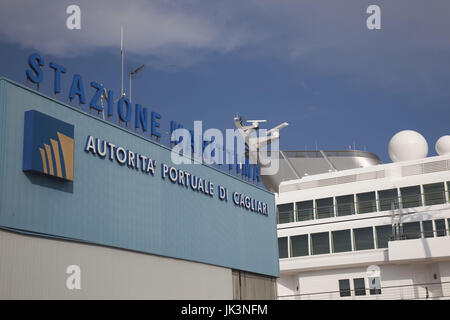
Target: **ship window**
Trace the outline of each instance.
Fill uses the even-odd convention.
[[[402,207],[405,208],[417,207],[422,205],[421,197],[420,186],[412,186],[410,187],[405,187],[400,189],[401,193],[402,203]]]
[[[446,236],[446,231],[445,220],[443,219],[438,219],[440,220],[435,220],[436,233],[437,237]]]
[[[312,200],[308,201],[296,202],[297,210],[297,221],[302,221],[315,219],[314,218],[313,201]]]
[[[350,230],[342,230],[340,231],[334,231],[332,232],[332,236],[333,252],[335,253],[352,251],[351,238]]]
[[[342,196],[336,197],[337,207],[337,216],[343,216],[350,215],[354,214],[355,209],[354,204],[354,195],[345,195],[347,196]]]
[[[422,222],[423,228],[424,237],[427,238],[433,237],[433,225],[431,220],[427,220],[429,221],[424,221]]]
[[[287,241],[287,237],[281,237],[283,238],[278,238],[279,257],[280,258],[288,258],[288,250]]]
[[[363,193],[357,194],[358,212],[359,214],[364,213],[376,212],[377,210],[376,205],[376,201],[375,192],[366,192],[368,193]]]
[[[289,223],[294,221],[293,218],[293,203],[288,203],[286,204],[281,204],[277,206],[277,208],[278,224]]]
[[[371,277],[367,280],[369,281],[369,285],[370,295],[380,295],[382,294],[381,287],[381,282],[380,277]]]
[[[339,280],[339,287],[340,297],[342,297],[351,296],[350,283],[349,279],[342,279],[344,280]]]
[[[378,191],[379,198],[380,210],[383,211],[397,209],[398,207],[398,196],[397,189],[388,189],[390,190],[386,190]]]
[[[325,199],[320,199],[316,200],[316,204],[317,216],[318,219],[325,218],[333,217],[334,213],[333,198],[323,198]]]
[[[294,236],[290,237],[291,243],[291,257],[303,256],[307,256],[309,255],[308,248],[308,235],[297,235],[299,236]]]
[[[450,181],[448,182],[447,183],[447,189],[448,195],[450,198]]]
[[[324,232],[322,233],[311,234],[311,243],[312,245],[311,252],[313,255],[324,254],[330,253],[329,232]]]
[[[353,229],[355,244],[355,250],[361,250],[374,249],[373,232],[373,230],[371,227],[355,229]]]
[[[388,248],[388,243],[392,236],[392,226],[390,225],[384,225],[382,226],[377,226],[375,227],[376,231],[377,244],[377,248]]]
[[[418,222],[411,222],[409,223],[404,223],[403,226],[403,237],[406,239],[416,239],[421,237],[420,223]]]
[[[366,295],[365,283],[365,279],[363,278],[355,278],[357,279],[353,279],[354,284],[354,288],[355,296],[359,296]]]
[[[431,184],[423,185],[424,191],[425,205],[432,205],[441,204],[445,203],[445,190],[444,183],[434,183],[436,184]]]

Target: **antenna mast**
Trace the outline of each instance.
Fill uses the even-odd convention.
[[[123,25],[121,28],[121,97],[125,96],[124,95],[124,59],[123,42]]]
[[[129,73],[129,98],[130,104],[132,101],[132,77],[136,75],[144,66],[144,64],[143,64],[137,68]]]

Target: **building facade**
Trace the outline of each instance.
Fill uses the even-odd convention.
[[[448,299],[450,295],[450,205],[449,201],[450,179],[450,155],[443,155],[415,160],[405,161],[306,176],[301,179],[282,182],[277,197],[277,218],[281,276],[278,282],[278,299]]]
[[[276,297],[276,279],[279,275],[274,194],[214,168],[198,163],[177,165],[172,162],[170,149],[88,112],[61,102],[2,77],[0,84],[0,299],[28,298],[33,299],[70,298],[161,299],[268,299]]]

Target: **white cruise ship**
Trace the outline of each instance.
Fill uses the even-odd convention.
[[[393,162],[383,165],[376,155],[361,151],[280,151],[280,173],[277,177],[261,176],[268,189],[276,192],[277,210],[277,225],[280,265],[280,277],[277,282],[279,299],[448,299],[450,295],[450,205],[449,201],[450,179],[450,136],[441,137],[435,145],[438,156],[428,157],[428,144],[418,132],[406,130],[394,135],[389,144],[389,154]]]

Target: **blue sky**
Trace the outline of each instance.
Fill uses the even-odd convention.
[[[0,75],[24,84],[28,55],[38,51],[47,63],[53,60],[69,69],[62,79],[62,92],[57,98],[66,102],[73,73],[82,74],[86,88],[91,81],[101,82],[116,93],[120,92],[120,25],[125,27],[126,71],[143,63],[145,67],[133,85],[133,100],[161,114],[162,131],[167,132],[170,120],[175,120],[190,128],[195,120],[203,120],[203,128],[233,128],[233,116],[237,113],[248,119],[267,119],[269,128],[287,120],[291,124],[281,132],[281,148],[287,150],[316,149],[346,149],[355,143],[357,149],[375,152],[385,162],[390,162],[386,147],[393,134],[404,129],[418,130],[429,142],[429,155],[435,155],[434,144],[440,136],[449,134],[450,102],[450,2],[445,0],[415,1],[359,1],[354,0],[288,1],[249,0],[239,1],[49,1],[3,0],[0,5]],[[81,30],[67,30],[65,7],[77,3],[81,9]],[[381,30],[367,30],[366,25],[366,9],[372,3],[381,7]],[[41,91],[50,95],[54,76],[47,65],[44,69],[44,85]],[[94,89],[88,89],[89,98]]]

